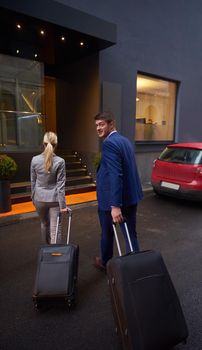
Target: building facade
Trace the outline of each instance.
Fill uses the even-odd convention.
[[[48,0],[31,2],[25,1],[16,2],[0,0],[1,20],[0,55],[1,66],[0,71],[0,116],[0,152],[12,154],[20,165],[16,180],[27,180],[29,173],[29,164],[31,157],[39,151],[44,130],[54,130],[58,133],[60,149],[76,151],[81,155],[90,171],[93,172],[93,160],[100,147],[95,130],[93,117],[99,110],[110,110],[116,115],[117,129],[134,143],[142,183],[149,183],[153,161],[166,144],[176,142],[201,141],[201,119],[202,101],[201,97],[202,79],[201,49],[202,43],[202,5],[200,0],[195,0],[191,3],[180,0],[134,0],[120,1],[64,0],[56,1]]]

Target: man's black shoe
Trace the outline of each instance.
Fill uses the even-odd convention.
[[[98,269],[102,271],[106,271],[106,267],[104,266],[100,257],[96,256],[94,259],[94,266]]]

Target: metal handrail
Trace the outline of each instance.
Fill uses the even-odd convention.
[[[44,115],[40,112],[33,112],[29,111],[31,112],[23,111],[19,111],[5,110],[0,110],[0,113],[14,113],[18,114],[16,113],[21,114],[29,114],[36,115],[34,114],[39,115],[43,116]]]

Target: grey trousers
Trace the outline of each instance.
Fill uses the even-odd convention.
[[[59,205],[58,202],[41,202],[35,201],[34,204],[41,221],[41,238],[42,244],[55,244],[56,228],[58,215],[60,211]],[[61,243],[61,226],[59,223],[57,239],[57,243]]]

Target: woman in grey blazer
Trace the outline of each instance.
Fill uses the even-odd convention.
[[[57,135],[52,132],[46,132],[43,140],[44,152],[32,158],[30,171],[31,175],[31,190],[32,200],[41,220],[41,233],[42,243],[51,244],[55,243],[56,227],[57,219],[59,212],[63,212],[68,210],[65,198],[65,184],[66,180],[65,161],[54,153],[57,145]],[[61,231],[59,226],[57,242],[61,240]]]

